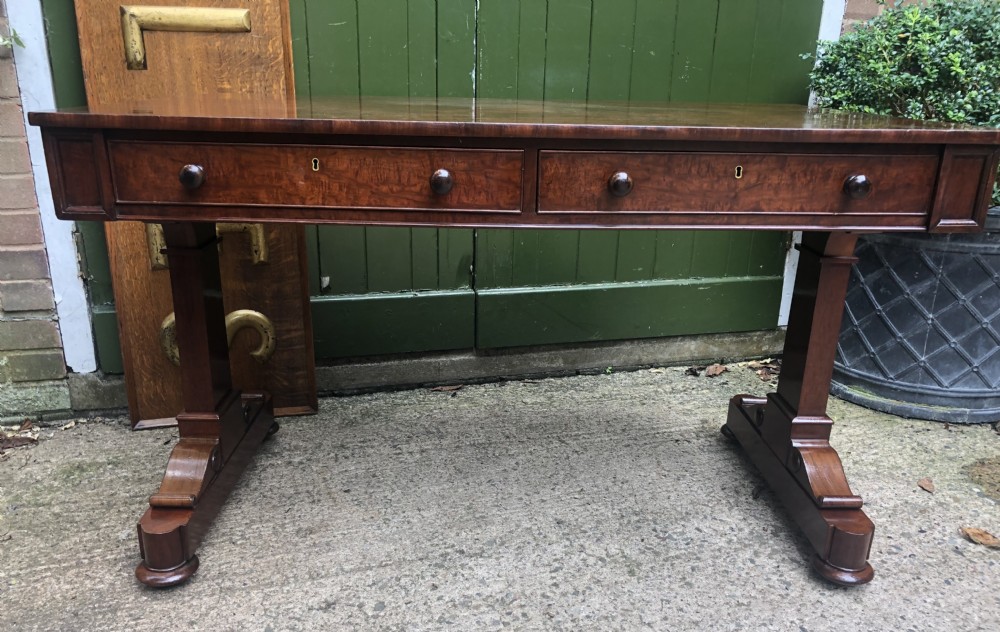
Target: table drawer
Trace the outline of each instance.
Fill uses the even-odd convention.
[[[938,165],[937,155],[879,155],[627,152],[606,153],[542,151],[539,158],[538,212],[543,213],[619,212],[624,213],[728,213],[885,214],[927,214],[931,208]],[[853,189],[845,184],[855,176],[864,176],[868,185],[856,178]]]
[[[117,204],[159,204],[344,208],[466,211],[477,212],[520,212],[523,152],[519,150],[471,150],[369,147],[147,142],[110,141],[109,148]],[[178,174],[188,165],[197,166],[203,177],[199,185],[190,188],[183,185]],[[430,179],[437,172],[436,193]],[[438,170],[447,170],[450,180]]]

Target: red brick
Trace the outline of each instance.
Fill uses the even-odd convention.
[[[28,211],[0,213],[0,246],[27,245],[41,244],[44,242],[39,215],[35,210]]]
[[[12,350],[45,349],[61,348],[61,338],[56,322],[49,320],[22,320],[18,321],[0,321],[0,349],[7,351]]]
[[[0,281],[19,280],[48,279],[49,275],[46,254],[42,247],[9,246],[11,247],[0,247]]]
[[[845,11],[845,18],[849,20],[864,20],[880,14],[882,10],[882,6],[876,3],[875,0],[848,0]]]
[[[881,14],[887,6],[891,6],[892,3],[885,5],[880,5],[874,0],[847,0],[842,28],[842,32],[847,32],[854,29],[859,22],[862,22]],[[916,0],[904,0],[903,4],[913,4]]]
[[[0,175],[0,209],[37,209],[37,201],[34,186],[34,180],[30,174],[5,176]]]
[[[35,311],[51,311],[55,308],[52,288],[49,280],[34,280],[30,281],[18,281],[0,282],[0,309],[8,313]]]

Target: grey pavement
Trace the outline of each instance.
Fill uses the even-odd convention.
[[[990,426],[960,427],[895,418],[831,400],[835,438],[853,488],[878,527],[871,557],[877,576],[870,585],[847,589],[825,584],[808,569],[809,548],[750,465],[718,432],[731,394],[769,390],[750,369],[736,366],[718,378],[690,377],[677,368],[468,386],[454,392],[415,390],[324,399],[318,416],[283,420],[281,431],[262,449],[199,550],[201,569],[188,585],[164,591],[149,590],[134,581],[136,520],[157,485],[177,431],[130,433],[123,419],[86,421],[66,430],[44,428],[37,446],[9,450],[0,461],[0,630],[922,630],[1000,630],[1000,552],[965,540],[958,528],[971,525],[1000,535],[996,474],[1000,465],[1000,439]],[[927,476],[936,484],[932,495],[916,485]]]

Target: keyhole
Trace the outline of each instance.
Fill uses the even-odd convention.
[[[315,172],[319,171],[319,165],[320,167],[319,159],[317,158],[313,158],[311,162],[312,170]]]
[[[735,171],[735,178],[740,180],[743,176],[743,167],[741,166],[736,166]]]

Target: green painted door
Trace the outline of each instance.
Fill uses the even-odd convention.
[[[318,358],[476,347],[482,348],[762,329],[776,325],[787,236],[779,233],[693,232],[454,230],[320,227],[315,238],[320,294],[313,299]],[[293,0],[296,76],[299,94],[451,96],[575,100],[805,102],[808,65],[799,55],[814,50],[822,0],[438,0]]]
[[[473,347],[475,339],[475,293],[472,286],[474,231],[451,229],[320,226],[315,229],[313,263],[315,280],[312,300],[317,359]],[[438,96],[474,97],[473,73],[475,66],[476,0],[455,0],[438,3],[433,0],[291,0],[297,95]]]
[[[406,352],[601,340],[769,328],[776,323],[786,236],[778,233],[688,232],[451,230],[395,228],[319,227],[308,230],[317,358],[328,358]],[[813,51],[823,0],[291,0],[297,94],[514,97],[538,99],[805,102],[808,65],[799,55]],[[81,229],[101,368],[110,373],[121,369],[103,235],[98,225],[83,223]],[[72,0],[43,0],[59,106],[66,107],[84,102]]]

